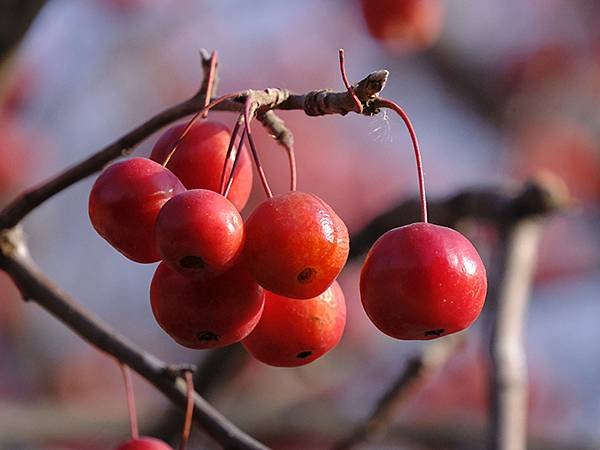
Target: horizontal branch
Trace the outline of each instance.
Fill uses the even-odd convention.
[[[465,190],[449,197],[428,202],[430,222],[454,228],[460,220],[471,218],[489,222],[499,226],[504,226],[518,221],[526,217],[548,213],[563,205],[567,202],[563,186],[552,178],[531,181],[525,184],[518,190],[507,191],[497,187],[475,188]],[[358,232],[351,237],[350,258],[355,258],[365,253],[380,236],[391,229],[420,220],[420,204],[418,200],[409,200],[398,204],[377,216]]]
[[[100,170],[109,162],[128,153],[141,142],[163,127],[177,120],[200,110],[204,104],[204,95],[201,91],[193,97],[185,101],[163,111],[91,156],[38,186],[20,195],[0,212],[0,229],[12,228],[34,209],[50,198],[68,187]],[[355,109],[353,98],[347,91],[337,92],[326,90],[318,90],[303,94],[293,94],[286,89],[269,89],[261,90],[249,90],[236,93],[234,98],[218,103],[213,110],[241,112],[246,99],[251,98],[254,112],[260,114],[273,109],[288,110],[299,110],[311,116],[333,114],[345,115]],[[388,75],[388,71],[380,70],[368,75],[354,86],[354,91],[364,107],[363,114],[370,115],[377,113],[378,109],[374,105],[380,91],[384,88]]]
[[[153,355],[139,348],[87,311],[72,298],[46,278],[34,265],[28,256],[24,244],[18,234],[13,231],[3,233],[1,243],[0,267],[8,273],[19,288],[24,298],[35,302],[90,344],[116,358],[133,369],[152,384],[175,404],[181,408],[185,408],[187,398],[185,380],[178,376],[174,376],[169,366]],[[267,450],[268,448],[243,432],[230,422],[196,392],[194,396],[194,422],[224,448],[230,450]]]

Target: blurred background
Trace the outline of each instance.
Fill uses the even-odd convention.
[[[529,381],[528,434],[566,448],[600,448],[600,347],[597,335],[600,313],[600,229],[598,222],[600,195],[600,3],[591,0],[421,1],[419,6],[391,9],[385,14],[366,15],[359,0],[236,1],[230,0],[48,0],[0,73],[0,197],[6,204],[15,194],[89,155],[163,109],[194,95],[201,81],[199,48],[219,51],[221,94],[249,88],[284,87],[300,93],[325,87],[343,91],[336,52],[343,47],[351,83],[378,69],[391,70],[384,95],[400,103],[412,118],[422,146],[428,192],[433,200],[474,186],[510,187],[548,170],[563,179],[573,198],[569,209],[545,221],[525,331]],[[378,397],[402,369],[408,357],[422,351],[423,343],[396,341],[381,334],[366,318],[357,292],[360,260],[349,263],[340,278],[348,305],[348,324],[340,346],[314,363],[297,369],[275,369],[238,355],[233,367],[197,390],[243,430],[277,449],[326,449],[353,424],[365,418]],[[24,304],[7,276],[0,272],[0,449],[107,449],[128,437],[128,425],[124,392],[118,366],[33,304]],[[201,362],[209,353],[187,350],[174,343],[153,321],[147,292],[155,265],[139,265],[123,258],[94,232],[87,216],[87,199],[94,176],[59,194],[32,213],[24,223],[33,256],[50,278],[133,341],[168,362]],[[298,111],[280,113],[295,135],[300,190],[314,192],[330,204],[354,233],[384,209],[418,194],[413,155],[405,125],[393,115],[308,117]],[[392,424],[395,430],[385,441],[360,448],[447,449],[483,449],[488,404],[485,331],[481,319],[467,332],[467,342],[444,366],[418,385],[402,405]],[[135,376],[141,430],[177,440],[181,420],[161,394]],[[267,174],[275,192],[287,189],[286,154],[257,124],[254,128]],[[189,448],[217,448],[196,429]],[[265,197],[257,182],[246,215]],[[156,136],[136,148],[135,155],[148,155]],[[486,255],[486,234],[469,235]],[[234,114],[210,113],[232,126]],[[436,442],[427,437],[448,436]]]

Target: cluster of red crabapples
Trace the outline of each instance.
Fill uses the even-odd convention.
[[[251,156],[241,141],[235,146],[236,134],[220,123],[206,120],[170,128],[156,142],[150,158],[134,158],[112,164],[103,171],[92,188],[89,201],[89,216],[98,233],[125,256],[140,263],[161,262],[152,279],[150,293],[152,311],[158,324],[178,343],[189,348],[204,349],[219,347],[242,341],[245,348],[260,361],[277,366],[295,366],[305,364],[321,356],[337,344],[344,330],[346,313],[343,293],[335,280],[346,262],[349,248],[348,232],[344,223],[329,206],[315,195],[296,191],[268,197],[244,222],[239,212],[246,204],[252,184]]]
[[[189,348],[208,349],[240,342],[255,358],[270,365],[291,367],[310,363],[334,347],[340,339],[346,322],[345,296],[335,280],[346,262],[349,248],[348,229],[331,207],[315,195],[296,191],[293,154],[290,150],[292,190],[273,197],[260,165],[250,130],[249,100],[232,133],[223,124],[206,120],[172,127],[157,140],[150,158],[132,158],[105,168],[90,191],[89,214],[96,231],[125,256],[140,263],[161,262],[154,275],[150,290],[152,311],[158,324],[178,343]],[[414,130],[404,111],[396,103],[379,98],[380,106],[398,112],[409,130],[415,152],[421,199],[422,221],[390,230],[379,238],[368,253],[360,277],[361,301],[369,319],[385,334],[400,339],[431,339],[463,330],[477,318],[483,306],[487,289],[486,270],[474,246],[457,231],[428,223],[423,174],[419,147]],[[244,221],[238,212],[245,206],[252,184],[252,158],[268,197]],[[244,136],[250,145],[252,157],[243,144]]]

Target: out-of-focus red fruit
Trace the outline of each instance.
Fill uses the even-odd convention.
[[[180,273],[206,279],[222,273],[233,265],[241,251],[244,239],[244,226],[242,218],[233,204],[220,194],[205,189],[194,189],[177,195],[165,203],[158,216],[156,224],[156,239],[162,259],[172,268]]]
[[[463,235],[452,229],[427,223],[414,223],[387,232],[378,239],[369,252],[362,268],[360,283],[361,299],[367,315],[379,330],[394,338],[410,340],[435,338],[463,330],[477,318],[484,304],[487,288],[486,272],[482,261],[474,247]]]
[[[584,201],[598,201],[600,197],[600,149],[592,137],[585,128],[567,118],[557,117],[541,119],[537,121],[527,120],[527,126],[519,129],[515,137],[515,147],[516,151],[513,163],[514,171],[520,178],[528,179],[546,171],[553,173],[564,181],[572,197]]]
[[[32,143],[29,134],[25,132],[17,121],[7,113],[0,113],[0,198],[4,195],[11,193],[27,179],[27,175],[30,171],[33,163]]]
[[[533,87],[541,82],[547,83],[550,80],[564,76],[573,69],[577,60],[573,50],[567,46],[560,44],[553,43],[548,45],[537,48],[526,54],[509,60],[506,68],[501,77],[504,84],[508,89],[513,90],[517,88],[526,90]]]
[[[262,202],[249,217],[246,223],[246,243],[244,249],[244,257],[249,269],[259,284],[270,291],[286,297],[305,299],[316,297],[323,292],[331,285],[342,269],[347,259],[349,248],[348,232],[344,223],[324,201],[312,194],[294,191],[273,197]]]
[[[8,115],[17,112],[22,109],[35,94],[38,80],[37,77],[38,73],[32,65],[25,63],[18,66],[11,70],[11,73],[7,75],[6,79],[3,79],[3,86],[0,86],[0,114],[4,113]]]
[[[206,189],[219,192],[221,176],[231,135],[227,126],[221,123],[212,121],[200,121],[195,123],[180,143],[166,166],[175,174],[188,189]],[[242,145],[242,151],[230,190],[227,198],[241,211],[245,205],[251,192],[253,178],[251,160],[247,149]],[[187,124],[180,124],[170,128],[163,133],[154,146],[150,158],[159,163],[163,163],[177,140],[185,128]],[[228,161],[226,174],[228,175],[232,165],[232,161]]]
[[[118,446],[115,450],[173,450],[173,448],[162,441],[155,438],[149,437],[138,437],[140,438],[130,440]]]
[[[597,251],[600,242],[600,238],[595,231],[587,226],[580,216],[566,215],[558,215],[545,220],[539,247],[539,253],[535,276],[535,283],[542,283],[577,276],[596,269],[600,263],[600,256]],[[564,245],[566,241],[570,245]]]
[[[338,283],[335,281],[325,292],[314,298],[304,300],[292,299],[280,296],[267,291],[265,295],[265,306],[262,316],[254,330],[242,343],[246,350],[259,360],[269,365],[281,367],[293,367],[307,364],[317,359],[335,347],[341,338],[346,322],[346,307],[343,293]]]
[[[92,187],[89,199],[89,214],[92,224],[98,233],[116,249],[131,260],[141,263],[152,263],[160,260],[155,234],[155,225],[158,214],[164,203],[174,196],[186,190],[173,173],[159,164],[146,158],[133,158],[112,164],[102,172]]]
[[[19,292],[14,283],[5,272],[0,272],[0,336],[5,335],[18,335],[26,331],[26,327],[23,327],[23,321],[25,318],[24,303]]]
[[[372,36],[392,49],[399,50],[408,50],[425,48],[433,44],[439,36],[443,27],[444,11],[444,4],[439,0],[360,0],[363,15],[369,31]]]
[[[150,291],[151,304],[154,317],[163,330],[181,345],[191,348],[202,349],[221,347],[238,342],[247,336],[257,324],[263,310],[264,298],[264,291],[254,280],[248,271],[240,263],[220,276],[206,280],[199,280],[185,276],[171,269],[164,263],[160,263],[152,280]]]

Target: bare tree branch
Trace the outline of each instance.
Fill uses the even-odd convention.
[[[433,372],[441,368],[453,354],[463,341],[464,335],[462,333],[444,338],[429,344],[423,352],[410,358],[399,375],[378,400],[373,410],[365,422],[358,425],[346,436],[333,446],[333,450],[349,450],[362,442],[380,437],[385,433],[390,426],[396,412],[403,401],[413,390],[415,386]]]
[[[11,83],[11,64],[14,55],[19,44],[39,12],[47,1],[45,0],[2,0],[0,3],[0,105],[8,94]]]
[[[490,348],[491,365],[490,370],[490,449],[495,450],[525,450],[526,440],[527,394],[527,367],[523,335],[530,287],[535,267],[541,224],[539,219],[527,219],[502,229],[498,254],[493,264],[497,268],[496,281],[490,285],[496,288],[490,291],[488,302],[492,318],[492,324]]]
[[[204,398],[209,400],[214,392],[218,389],[226,385],[235,375],[239,373],[243,366],[248,360],[249,356],[247,352],[238,344],[211,350],[198,365],[194,373],[194,386],[198,386],[201,390]],[[169,442],[177,435],[179,435],[182,421],[184,417],[183,413],[171,407],[169,410],[164,412],[162,420],[157,421],[155,425],[149,434],[156,437],[161,438]]]
[[[102,169],[105,164],[120,156],[124,155],[153,133],[172,122],[201,109],[204,102],[204,94],[200,92],[192,98],[163,111],[88,158],[38,186],[24,193],[15,199],[0,212],[0,230],[13,227],[35,208],[50,198],[73,184]],[[247,98],[251,98],[255,113],[260,114],[272,109],[299,110],[311,115],[339,114],[344,115],[353,110],[354,104],[351,96],[346,92],[332,92],[328,90],[313,91],[306,94],[293,94],[284,89],[266,89],[261,91],[250,90],[237,93],[235,98],[221,102],[213,109],[228,111],[241,111]],[[380,70],[372,73],[355,85],[355,93],[364,105],[364,114],[373,114],[378,111],[372,105],[387,80],[388,72]]]
[[[173,377],[168,365],[149,353],[142,350],[117,333],[106,324],[87,311],[72,298],[46,278],[35,266],[28,256],[27,250],[20,236],[13,231],[3,232],[0,242],[0,267],[9,274],[21,291],[25,299],[34,301],[89,343],[129,366],[152,384],[180,408],[184,408],[186,404],[186,384],[182,377]],[[194,422],[226,449],[237,450],[266,450],[267,447],[245,434],[223,416],[199,395],[195,394]]]
[[[547,179],[539,184],[544,201],[545,207],[533,208],[529,214],[517,214],[499,223],[499,239],[490,277],[490,286],[487,302],[487,313],[491,323],[490,352],[490,429],[489,442],[491,450],[526,450],[527,384],[527,368],[524,338],[524,329],[530,289],[535,269],[538,246],[543,216],[554,212],[565,205],[568,200],[564,185],[560,184],[554,179]]]
[[[520,187],[519,191],[503,189],[497,186],[491,187],[468,189],[444,199],[428,201],[429,214],[431,222],[452,227],[456,225],[460,220],[471,218],[502,226],[532,215],[541,214],[553,211],[565,203],[564,194],[556,192],[562,188],[555,187],[556,180],[542,180],[530,182]],[[380,236],[391,229],[411,223],[419,220],[419,203],[417,199],[400,203],[374,218],[362,229],[351,237],[351,246],[349,258],[355,258],[365,253]]]

